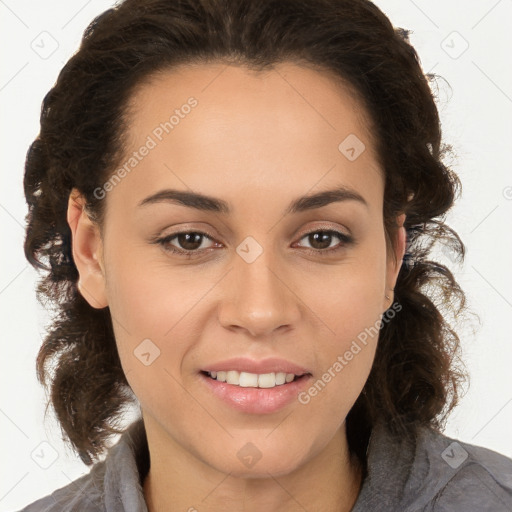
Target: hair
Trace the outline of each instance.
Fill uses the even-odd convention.
[[[284,61],[309,65],[332,73],[357,93],[363,109],[371,119],[371,130],[385,179],[383,219],[388,242],[397,238],[396,215],[406,213],[407,248],[394,291],[395,301],[402,307],[394,320],[382,323],[375,359],[368,380],[346,419],[349,448],[364,460],[368,437],[377,422],[382,421],[397,434],[412,435],[423,425],[440,430],[460,396],[460,387],[466,376],[458,366],[459,338],[446,315],[459,315],[465,308],[465,296],[448,267],[429,259],[435,244],[444,244],[455,258],[464,259],[464,244],[444,220],[460,189],[459,177],[444,163],[452,148],[441,142],[440,120],[430,85],[436,75],[424,74],[415,49],[410,45],[406,29],[394,28],[386,16],[368,0],[126,0],[95,18],[85,31],[79,50],[68,60],[42,104],[40,133],[28,149],[23,187],[28,205],[25,254],[32,266],[45,272],[37,286],[37,298],[55,312],[37,357],[37,376],[45,388],[65,436],[86,464],[91,464],[104,452],[111,436],[122,431],[119,426],[125,406],[134,398],[118,357],[109,308],[93,309],[77,290],[78,272],[72,257],[72,238],[66,216],[69,194],[74,187],[85,197],[88,213],[101,226],[104,219],[104,202],[93,192],[110,177],[123,158],[130,100],[138,86],[156,74],[183,64],[225,63],[262,71]]]

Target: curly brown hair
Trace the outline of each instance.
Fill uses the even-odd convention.
[[[282,61],[304,63],[332,72],[355,91],[369,115],[380,161],[385,172],[384,219],[387,238],[392,241],[397,234],[396,218],[399,213],[406,213],[407,248],[394,293],[402,309],[397,318],[382,325],[374,364],[365,387],[346,419],[349,448],[364,459],[368,437],[376,421],[385,421],[392,430],[409,436],[422,424],[441,430],[449,411],[456,405],[465,375],[458,367],[459,338],[447,319],[449,313],[457,315],[464,310],[465,297],[448,267],[429,259],[434,244],[441,242],[462,260],[465,251],[459,236],[443,222],[460,188],[459,179],[444,162],[451,148],[441,143],[440,120],[430,85],[435,75],[425,75],[405,30],[394,28],[386,16],[369,0],[127,0],[97,17],[86,30],[79,49],[62,69],[55,84],[43,100],[40,133],[28,150],[23,187],[28,205],[25,254],[32,266],[47,271],[37,286],[38,299],[54,309],[55,315],[37,357],[38,380],[49,390],[49,398],[65,435],[86,464],[91,464],[105,449],[111,435],[119,432],[124,407],[134,398],[119,362],[109,308],[93,309],[77,291],[78,272],[72,257],[70,228],[66,218],[69,193],[76,187],[86,199],[88,212],[101,227],[104,217],[104,202],[93,192],[109,178],[122,160],[129,101],[138,85],[155,73],[185,63],[225,62],[263,71]]]

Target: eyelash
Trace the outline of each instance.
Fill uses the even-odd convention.
[[[171,241],[181,234],[196,234],[206,238],[212,241],[214,241],[213,237],[209,234],[201,231],[187,230],[173,233],[163,237],[155,239],[153,243],[161,245],[165,251],[175,254],[188,259],[191,259],[201,254],[203,251],[213,249],[209,248],[200,250],[184,250],[168,245]],[[328,256],[341,250],[346,246],[352,244],[354,241],[352,237],[344,233],[330,229],[322,229],[320,228],[304,234],[300,239],[300,240],[313,234],[319,233],[323,233],[337,236],[341,241],[339,245],[328,249],[313,249],[305,248],[306,253],[313,255]]]

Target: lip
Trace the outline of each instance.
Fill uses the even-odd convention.
[[[200,372],[199,377],[212,395],[237,411],[250,414],[270,414],[278,411],[295,401],[298,401],[298,394],[308,386],[313,375],[307,374],[291,382],[269,388],[242,387],[215,380],[204,373]],[[230,365],[231,370],[236,368]],[[295,370],[299,367],[292,366]],[[264,372],[252,372],[250,373],[262,373]],[[291,371],[289,373],[295,373]]]
[[[238,357],[210,364],[201,370],[206,372],[217,371],[224,371],[235,370],[241,372],[245,372],[258,374],[275,373],[292,373],[296,375],[302,375],[310,372],[306,369],[298,365],[284,359],[278,358],[269,358],[261,360],[256,360],[245,357]]]

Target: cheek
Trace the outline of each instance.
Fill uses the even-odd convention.
[[[349,275],[340,277],[340,283],[331,283],[321,296],[316,296],[316,302],[320,309],[329,320],[329,325],[336,336],[340,336],[344,339],[356,337],[360,331],[373,324],[379,319],[382,312],[382,308],[384,289],[384,279],[378,279],[370,270],[366,271],[360,276],[352,269]]]
[[[317,275],[317,283],[324,283],[316,288],[309,286],[305,301],[321,322],[322,333],[319,337],[317,356],[318,365],[324,373],[319,378],[325,383],[329,383],[327,393],[322,393],[322,400],[327,400],[331,406],[338,406],[341,399],[350,406],[362,389],[372,366],[379,335],[383,310],[383,299],[385,292],[386,264],[383,251],[374,250],[338,268],[335,275]],[[319,382],[318,390],[322,389],[323,384]]]
[[[135,258],[131,261],[125,258],[121,263],[110,271],[109,301],[117,347],[123,370],[131,388],[145,410],[157,417],[164,409],[169,416],[169,422],[178,425],[182,422],[178,413],[190,407],[190,398],[183,390],[180,375],[182,361],[186,360],[188,351],[192,350],[200,335],[192,330],[197,328],[197,324],[190,313],[204,293],[199,289],[191,289],[189,280],[177,277],[173,279],[156,265],[143,264]],[[170,398],[173,406],[169,408]],[[199,416],[200,411],[194,413]]]
[[[144,339],[150,339],[161,348],[164,340],[173,339],[173,350],[180,351],[180,346],[178,332],[182,329],[183,321],[204,294],[208,287],[206,283],[191,279],[178,272],[170,274],[167,268],[162,268],[161,263],[154,264],[133,258],[129,260],[124,258],[122,262],[107,273],[111,284],[108,288],[109,304],[115,327],[120,350],[132,350]]]
[[[311,277],[308,285],[304,289],[305,294],[307,289],[309,303],[314,310],[325,322],[332,332],[334,338],[340,338],[344,340],[356,337],[362,330],[378,321],[383,311],[383,300],[385,295],[386,279],[386,259],[384,247],[384,239],[381,243],[377,243],[360,248],[333,270],[333,267],[321,268],[315,275],[316,287]]]

